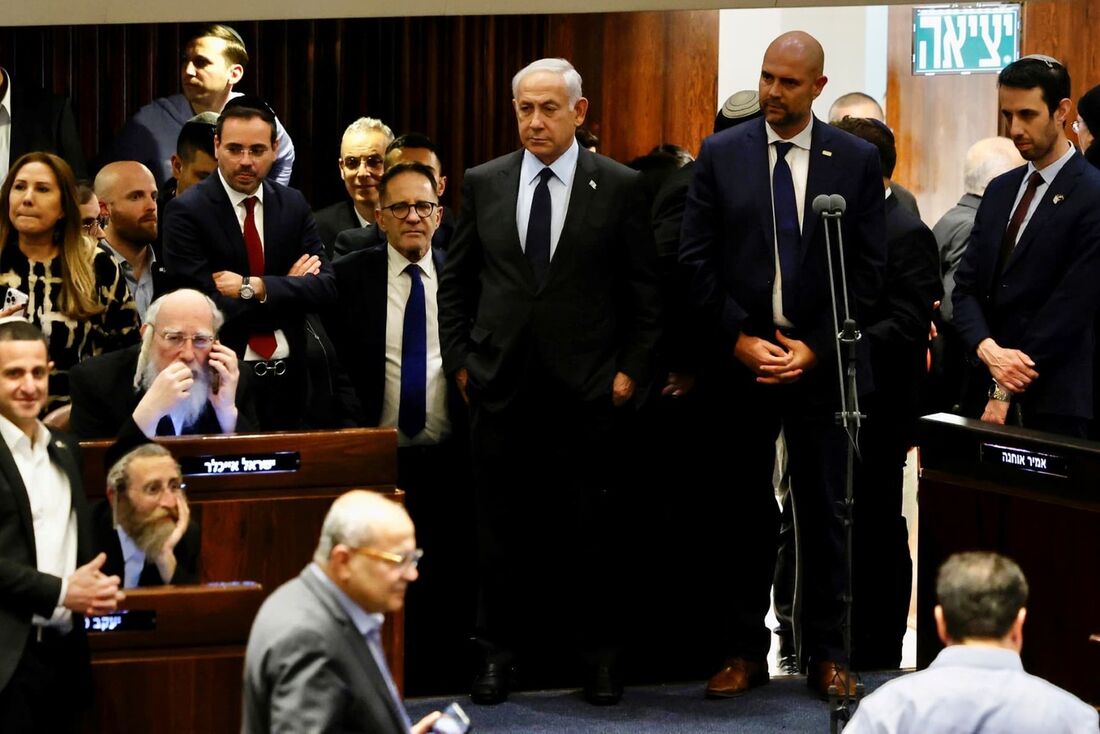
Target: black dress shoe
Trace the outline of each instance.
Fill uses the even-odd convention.
[[[493,705],[503,702],[507,699],[514,674],[514,670],[511,665],[497,662],[487,662],[472,683],[470,697],[473,703],[481,705]]]
[[[614,674],[610,665],[598,665],[590,670],[583,692],[585,700],[591,704],[599,706],[614,705],[620,701],[623,693],[623,687],[620,680]]]

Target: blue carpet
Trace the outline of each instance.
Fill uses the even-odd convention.
[[[829,707],[807,688],[804,677],[772,678],[771,683],[736,699],[708,700],[703,699],[703,682],[627,688],[621,703],[613,707],[594,707],[586,703],[577,690],[535,692],[514,694],[503,704],[489,707],[475,706],[465,697],[458,700],[472,719],[472,734],[485,734],[521,732],[535,734],[595,732],[601,734],[707,734],[711,732],[829,732]],[[411,699],[406,704],[414,722],[430,711],[444,708],[452,699]],[[861,674],[868,693],[902,672],[890,671]]]

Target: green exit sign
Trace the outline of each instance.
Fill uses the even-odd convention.
[[[989,5],[988,4],[923,7],[914,8],[913,37],[913,73],[925,75],[942,74],[996,73],[1019,56],[1019,28],[1020,4]]]

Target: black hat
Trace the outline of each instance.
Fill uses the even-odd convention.
[[[1093,136],[1100,136],[1100,85],[1094,87],[1081,96],[1077,104],[1077,113],[1083,119]]]

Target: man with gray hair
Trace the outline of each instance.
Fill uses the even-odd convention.
[[[312,732],[358,731],[376,734],[427,734],[441,715],[435,711],[412,725],[385,660],[380,633],[385,614],[400,612],[408,585],[417,579],[421,551],[417,549],[414,526],[404,508],[379,494],[356,489],[339,497],[326,515],[313,561],[297,577],[279,587],[263,603],[251,628],[244,665],[242,733],[258,734],[277,731]]]
[[[378,184],[383,174],[386,149],[394,139],[393,131],[380,120],[362,116],[348,126],[342,137],[338,167],[349,198],[315,212],[314,216],[326,253],[330,259],[336,254],[346,254],[335,248],[338,235],[344,231],[360,228],[371,234],[367,237],[357,239],[356,246],[368,247],[383,242],[384,237],[375,225],[374,212],[378,205]]]
[[[216,339],[224,318],[211,299],[196,290],[180,289],[155,300],[148,310],[141,328],[142,344],[86,360],[71,372],[73,402],[71,429],[83,439],[117,436],[124,438],[244,432],[256,429],[257,423],[246,379],[242,379],[236,354]]]
[[[461,211],[437,294],[444,369],[454,379],[469,404],[478,518],[480,616],[476,630],[484,661],[470,693],[475,703],[492,704],[506,699],[517,646],[529,646],[551,626],[560,633],[560,643],[578,648],[587,663],[585,698],[595,704],[616,704],[623,691],[613,672],[617,632],[622,625],[616,581],[616,510],[612,501],[621,459],[612,449],[632,410],[635,390],[647,380],[659,332],[659,300],[653,239],[636,173],[610,159],[580,148],[574,134],[589,110],[579,73],[565,59],[541,59],[520,70],[511,81],[521,149],[469,170],[464,178]],[[530,621],[535,614],[551,615],[545,626]],[[546,588],[554,588],[556,604],[547,604]]]
[[[1029,586],[1019,566],[1010,559],[992,552],[969,552],[952,555],[940,568],[936,585],[937,605],[934,610],[937,632],[945,647],[927,669],[888,682],[862,701],[844,733],[885,732],[896,734],[923,732],[1011,732],[1018,734],[1097,732],[1097,710],[1051,683],[1025,672],[1020,658]]]
[[[165,446],[154,443],[145,443],[131,450],[112,464],[107,475],[106,500],[92,506],[92,529],[93,551],[106,553],[106,561],[101,572],[121,577],[125,588],[199,583],[198,562],[201,543],[198,523],[190,523],[190,510],[185,495],[180,466]]]

